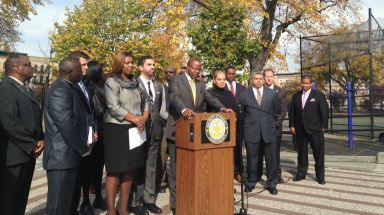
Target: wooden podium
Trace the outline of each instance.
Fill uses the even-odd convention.
[[[236,117],[234,113],[201,113],[194,115],[191,120],[179,119],[176,123],[176,214],[183,215],[234,215],[234,155],[233,148],[236,142],[235,130],[236,126]],[[221,125],[220,117],[227,122],[227,137],[218,143],[212,143],[212,136],[209,140],[207,131],[207,125],[217,124]],[[220,119],[212,123],[213,118]]]

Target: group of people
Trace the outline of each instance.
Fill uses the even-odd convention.
[[[192,56],[178,74],[175,68],[169,66],[162,68],[166,79],[162,82],[155,79],[155,58],[146,55],[138,59],[139,76],[135,76],[135,58],[130,52],[119,52],[113,58],[110,71],[104,75],[103,65],[96,61],[91,61],[89,56],[81,51],[76,51],[59,61],[59,76],[46,92],[42,107],[26,84],[33,75],[29,58],[21,54],[10,54],[4,64],[6,76],[0,84],[0,211],[4,214],[16,215],[24,214],[37,156],[43,153],[43,166],[47,172],[48,190],[46,214],[78,214],[81,191],[83,199],[79,211],[84,214],[94,214],[93,208],[106,209],[108,215],[133,213],[137,214],[162,213],[162,209],[156,205],[157,195],[163,191],[161,184],[167,174],[171,213],[176,214],[176,132],[174,124],[180,118],[191,119],[196,113],[209,112],[236,112],[239,122],[236,129],[236,146],[234,150],[234,163],[235,179],[239,182],[245,181],[245,192],[252,192],[263,173],[263,159],[266,164],[266,189],[273,195],[277,194],[276,184],[283,183],[280,164],[280,147],[283,121],[288,111],[290,132],[296,137],[298,149],[298,169],[294,181],[305,180],[308,167],[308,141],[311,146],[315,159],[316,178],[319,184],[324,184],[324,131],[328,123],[328,106],[324,94],[311,88],[312,78],[309,74],[302,77],[302,90],[293,96],[289,111],[287,107],[287,92],[274,84],[274,71],[270,67],[259,73],[252,73],[248,89],[235,81],[236,68],[231,66],[213,71],[213,87],[207,90],[202,76],[202,60]],[[243,179],[240,161],[242,141],[245,143],[247,159],[247,177]],[[104,164],[106,172],[106,201],[102,198],[101,189]],[[96,195],[92,206],[88,196],[92,187]],[[117,209],[115,199],[119,191],[119,201]],[[169,158],[170,167],[167,172],[166,163]]]

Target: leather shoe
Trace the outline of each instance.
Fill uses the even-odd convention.
[[[93,203],[93,208],[97,208],[103,210],[107,210],[107,205],[104,199],[100,198],[101,199],[95,199]]]
[[[156,204],[152,203],[144,203],[143,206],[143,208],[147,210],[152,213],[157,214],[162,214],[162,212],[161,208],[159,208]]]
[[[248,192],[246,193],[250,192],[254,191],[252,190],[255,189],[255,186],[245,186],[244,192]]]
[[[130,213],[134,213],[136,215],[149,215],[149,212],[141,207],[141,206],[137,207],[130,207],[129,211]]]
[[[278,193],[277,189],[274,187],[271,187],[267,188],[267,189],[271,195],[277,195]]]
[[[280,184],[285,182],[283,178],[282,177],[278,177],[277,183],[278,182]]]
[[[306,179],[306,176],[295,176],[293,179],[293,181],[300,181]]]
[[[320,179],[317,180],[318,184],[323,185],[326,183],[324,179],[322,180],[318,180]]]
[[[175,209],[171,209],[173,215],[176,215],[176,210]]]
[[[90,203],[88,202],[83,202],[80,206],[80,212],[85,215],[95,215],[94,211]]]

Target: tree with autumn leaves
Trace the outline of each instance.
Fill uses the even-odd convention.
[[[43,5],[44,0],[0,0],[0,50],[11,51],[15,43],[20,41],[20,33],[17,29],[19,25],[19,23],[29,19],[29,15],[37,13],[35,7],[39,5]]]
[[[325,33],[337,25],[336,20],[345,20],[349,16],[356,16],[360,0],[310,0],[306,1],[296,0],[287,1],[279,0],[252,1],[246,0],[149,0],[84,0],[82,4],[71,11],[67,11],[67,18],[63,24],[56,24],[56,30],[51,36],[53,49],[57,53],[56,60],[66,55],[71,51],[81,49],[87,51],[92,58],[104,62],[108,61],[113,53],[118,50],[131,50],[135,55],[153,54],[161,65],[181,66],[187,50],[206,57],[211,56],[217,61],[221,58],[232,60],[236,64],[240,62],[248,62],[251,71],[258,71],[262,69],[268,60],[283,56],[277,52],[284,34],[297,38],[298,35]],[[229,52],[236,53],[236,56],[229,56]],[[228,9],[237,13],[228,13]],[[207,19],[211,19],[215,22],[208,22]],[[221,32],[215,32],[218,28]],[[215,50],[209,49],[214,46]]]

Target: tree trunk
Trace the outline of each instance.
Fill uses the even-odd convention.
[[[270,55],[268,48],[262,48],[260,52],[255,56],[257,57],[253,56],[249,57],[248,59],[250,66],[250,72],[258,72],[262,71],[263,68],[265,64],[269,57],[269,53]]]

